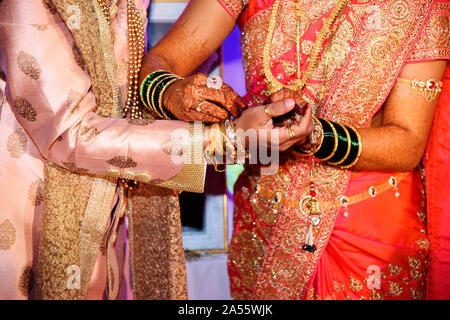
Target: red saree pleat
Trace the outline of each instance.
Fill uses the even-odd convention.
[[[428,246],[424,216],[422,184],[420,174],[417,170],[412,172],[398,184],[399,197],[395,198],[393,189],[388,190],[373,197],[348,207],[348,218],[341,214],[336,219],[335,227],[325,250],[318,263],[309,298],[318,299],[416,299],[424,297],[426,268],[427,264]],[[348,195],[357,194],[367,191],[371,185],[377,186],[384,180],[389,179],[391,173],[372,172],[356,173],[350,181]]]
[[[428,274],[427,295],[427,299],[450,299],[450,209],[450,196],[448,192],[450,188],[450,177],[448,168],[450,144],[450,66],[448,63],[443,82],[443,88],[436,111],[432,130],[430,135],[425,159],[427,176],[426,183],[428,218],[428,228],[430,239],[430,266]]]

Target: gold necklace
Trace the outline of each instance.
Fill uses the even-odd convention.
[[[123,110],[123,117],[125,117],[130,110],[131,118],[136,118],[141,119],[143,116],[141,108],[140,108],[138,91],[139,85],[139,75],[144,54],[145,48],[145,35],[144,24],[141,18],[140,13],[132,0],[127,0],[127,20],[128,30],[129,60],[128,64],[129,68],[127,100]],[[109,24],[111,21],[111,0],[97,0]]]
[[[270,52],[271,44],[275,28],[276,20],[279,8],[280,0],[275,0],[272,8],[268,31],[265,42],[263,52],[263,67],[265,76],[267,80],[267,87],[269,95],[278,91],[284,87],[296,91],[300,91],[303,89],[313,72],[317,67],[320,54],[324,42],[332,26],[336,20],[343,12],[346,8],[350,0],[339,0],[326,20],[317,35],[316,41],[314,42],[307,67],[305,72],[301,77],[300,64],[300,29],[299,24],[300,10],[299,1],[296,2],[296,12],[297,22],[296,26],[297,30],[297,77],[297,83],[293,85],[286,85],[281,83],[272,73],[270,65]]]

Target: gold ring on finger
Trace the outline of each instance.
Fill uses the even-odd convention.
[[[293,128],[288,128],[288,131],[290,139],[293,139],[295,136],[295,134],[293,130],[291,129]]]
[[[264,109],[265,112],[268,118],[271,119],[272,117],[272,115],[270,111],[270,107],[268,104]]]
[[[289,129],[292,125],[293,123],[293,120],[292,119],[288,119],[286,125]]]
[[[202,101],[197,105],[196,110],[198,112],[202,112],[201,105],[204,103],[206,103],[206,101]]]

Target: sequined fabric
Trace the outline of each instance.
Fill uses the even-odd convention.
[[[291,154],[282,161],[278,175],[260,177],[258,168],[247,169],[238,180],[235,189],[235,228],[229,255],[229,272],[233,298],[238,299],[323,299],[327,298],[338,299],[409,299],[424,298],[426,260],[427,252],[423,244],[427,241],[426,228],[418,215],[423,215],[420,179],[415,174],[409,182],[402,182],[407,189],[413,186],[414,194],[398,200],[407,207],[391,205],[388,214],[383,204],[391,203],[379,198],[369,199],[378,205],[351,209],[345,224],[338,208],[323,212],[322,226],[316,243],[318,250],[312,255],[301,250],[307,227],[299,218],[296,210],[279,207],[275,198],[263,198],[255,187],[257,183],[276,194],[298,200],[308,194],[309,164]],[[415,61],[420,53],[420,60],[449,59],[446,23],[449,14],[445,1],[419,1],[394,0],[381,2],[352,1],[339,21],[332,43],[325,43],[331,53],[326,65],[323,58],[303,92],[318,116],[356,127],[364,127],[381,106],[404,62]],[[266,101],[268,93],[263,67],[263,49],[273,0],[254,0],[242,11],[235,14],[242,32],[241,40],[248,94],[244,98],[249,106],[262,104]],[[289,85],[296,77],[294,0],[281,1],[271,48],[270,63],[272,74],[281,82]],[[303,12],[300,24],[301,70],[306,70],[310,51],[323,17],[327,15],[336,1],[305,1],[299,1]],[[362,188],[352,173],[320,164],[316,183],[319,202],[334,200]],[[406,216],[412,228],[404,229],[398,224],[389,225],[391,234],[402,234],[406,240],[392,239],[387,235],[372,237],[365,222],[354,217],[368,214],[375,217],[383,212],[390,215],[392,210]],[[399,249],[394,253],[376,255],[369,246],[358,246],[362,237],[367,237],[379,245],[377,253],[396,245]],[[381,287],[367,287],[367,281],[376,270],[380,271]],[[366,173],[366,183],[382,180],[383,173]],[[375,221],[370,227],[380,232],[385,228],[384,219]],[[371,261],[358,262],[357,256],[373,256],[377,256]],[[387,276],[390,263],[401,268],[391,268],[395,273]],[[384,19],[374,19],[378,14]],[[337,257],[343,258],[347,263],[343,263]],[[334,277],[340,278],[334,285]],[[399,260],[390,257],[399,255]]]

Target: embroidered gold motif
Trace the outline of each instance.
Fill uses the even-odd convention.
[[[396,297],[400,295],[403,292],[403,288],[397,283],[390,281],[389,282],[389,291],[392,296]]]
[[[381,294],[381,293],[374,289],[372,289],[371,292],[371,300],[383,300],[383,298]]]
[[[32,79],[37,81],[40,77],[41,72],[41,68],[37,60],[37,59],[23,51],[20,51],[18,56],[17,59],[17,64],[19,68],[24,74],[28,76]]]
[[[421,248],[427,250],[429,249],[429,243],[428,239],[419,239],[414,242]]]
[[[15,244],[16,238],[16,231],[13,225],[8,218],[0,224],[0,250],[8,250]]]
[[[432,58],[446,57],[450,57],[450,23],[448,14],[431,14],[428,19],[426,26],[420,35],[409,57],[409,61],[419,61]],[[443,11],[450,11],[450,6],[447,2]]]
[[[131,157],[125,156],[117,156],[105,162],[119,168],[132,168],[137,166],[137,164]]]
[[[100,132],[97,128],[93,127],[90,128],[86,127],[81,127],[79,133],[80,141],[86,143],[91,142],[96,138],[97,138],[100,133]]]
[[[153,123],[157,120],[153,119],[140,119],[130,118],[126,118],[126,120],[130,125],[139,126],[145,126]]]
[[[426,212],[421,210],[422,211],[418,211],[417,214],[419,218],[422,222],[423,223],[425,223],[426,219]]]
[[[34,206],[39,206],[43,203],[44,197],[43,193],[44,191],[44,183],[42,179],[39,179],[35,181],[29,186],[28,193],[28,198]]]
[[[32,26],[36,28],[39,31],[44,31],[48,29],[48,25],[44,24],[33,24]]]
[[[18,289],[20,293],[24,296],[28,298],[30,297],[31,290],[33,289],[34,283],[34,273],[31,267],[27,266],[24,270],[19,279],[18,284]]]
[[[349,286],[350,290],[354,291],[355,292],[360,291],[362,289],[362,285],[361,281],[358,280],[352,277],[350,277],[349,282]]]
[[[31,122],[33,122],[37,120],[37,114],[30,102],[24,98],[18,96],[16,97],[15,97],[13,101],[13,105],[15,109],[19,114],[22,117]]]
[[[418,258],[414,257],[408,257],[408,261],[410,269],[410,275],[412,279],[416,280],[420,279],[423,275],[423,273],[420,269],[421,262]]]
[[[7,149],[11,157],[16,159],[21,157],[21,156],[25,154],[28,148],[28,139],[25,133],[22,128],[19,127],[13,132],[8,136],[7,143]]]
[[[391,275],[397,275],[401,272],[402,268],[402,267],[396,265],[390,264],[389,265],[389,271]]]

